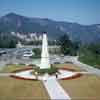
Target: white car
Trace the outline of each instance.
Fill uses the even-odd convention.
[[[24,52],[23,57],[30,57],[34,55],[34,54],[31,50],[30,52],[28,51],[29,52]]]

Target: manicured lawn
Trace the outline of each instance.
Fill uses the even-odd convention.
[[[74,69],[76,71],[86,71],[82,69],[81,69],[77,66],[73,64],[67,63],[63,64],[54,64],[55,67],[60,68],[65,68]]]
[[[85,46],[81,48],[80,47],[79,57],[79,61],[80,61],[86,64],[90,65],[99,69],[100,69],[100,44],[94,44],[96,45],[93,44],[91,45]]]
[[[80,77],[75,79],[69,80],[61,80],[59,81],[62,86],[69,95],[73,100],[75,99],[76,100],[100,100],[100,77],[98,77],[94,75],[84,75]]]
[[[35,99],[33,100],[41,99],[41,100],[45,99],[49,99],[49,96],[46,90],[41,81],[34,81],[24,80],[20,80],[8,77],[0,77],[0,100],[31,100]]]
[[[46,99],[50,99],[50,98],[42,82],[41,81],[29,80],[22,80],[9,77],[2,77],[1,75],[0,80],[0,100],[33,100],[42,99],[40,100]],[[61,85],[73,100],[100,100],[100,77],[95,75],[84,75],[82,76],[74,79],[66,80],[59,80],[59,82]],[[17,70],[26,68],[30,68],[32,66],[18,65],[8,65],[8,66],[4,68],[1,72],[11,72]],[[58,68],[65,68],[74,69],[76,71],[86,71],[79,68],[79,67],[72,64],[67,63],[65,64],[55,64],[54,66]]]
[[[0,70],[0,73],[9,72],[13,72],[13,71],[22,69],[27,68],[31,68],[29,66],[17,64],[11,64],[13,65],[8,65],[4,67],[4,68]]]
[[[84,63],[90,65],[99,69],[100,69],[100,55],[96,55],[90,54],[92,55],[87,54],[89,55],[85,55],[81,57],[79,57],[79,60]]]
[[[11,72],[22,69],[27,68],[31,68],[33,67],[24,65],[16,64],[18,65],[15,64],[11,64],[13,65],[8,65],[2,69],[1,68],[0,73]],[[74,69],[76,71],[86,71],[82,69],[81,69],[77,66],[73,65],[75,64],[66,63],[64,64],[54,64],[53,66],[57,67],[58,68],[65,68]]]

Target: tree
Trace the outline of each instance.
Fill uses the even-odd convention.
[[[70,40],[69,39],[68,35],[66,34],[64,34],[64,35],[60,37],[61,52],[65,55],[68,54],[70,54],[70,48],[72,44]]]
[[[9,44],[9,48],[16,48],[16,41],[12,40],[11,40]]]
[[[77,53],[77,51],[79,47],[77,42],[75,42],[73,43],[69,38],[67,34],[63,34],[65,35],[61,36],[59,40],[60,40],[61,50],[61,52],[65,55],[76,55]]]
[[[15,48],[16,47],[17,39],[13,36],[6,34],[0,33],[0,48]]]
[[[32,57],[40,58],[41,56],[41,50],[39,48],[34,48],[32,51],[36,54]]]

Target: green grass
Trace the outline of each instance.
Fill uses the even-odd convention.
[[[16,71],[14,70],[18,70],[29,67],[30,66],[27,66],[23,64],[10,64],[8,65],[7,65],[3,68],[0,70],[0,73],[11,72]]]
[[[59,80],[59,81],[61,85],[67,93],[68,93],[72,100],[100,100],[100,77],[95,75],[84,75],[82,76],[74,79],[68,80]]]
[[[100,44],[91,44],[83,46],[82,46],[79,51],[79,60],[82,62],[92,66],[100,69]]]
[[[32,81],[26,80],[22,80],[9,77],[0,77],[0,100],[46,100],[50,99],[48,94],[42,82],[40,81],[34,81],[30,80]]]
[[[97,55],[90,52],[88,52],[85,54],[80,56],[79,59],[80,61],[87,64],[95,67],[100,69],[100,55]]]

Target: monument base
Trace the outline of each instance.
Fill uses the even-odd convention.
[[[41,69],[50,69],[51,68],[50,65],[48,65],[40,64],[39,67]]]

